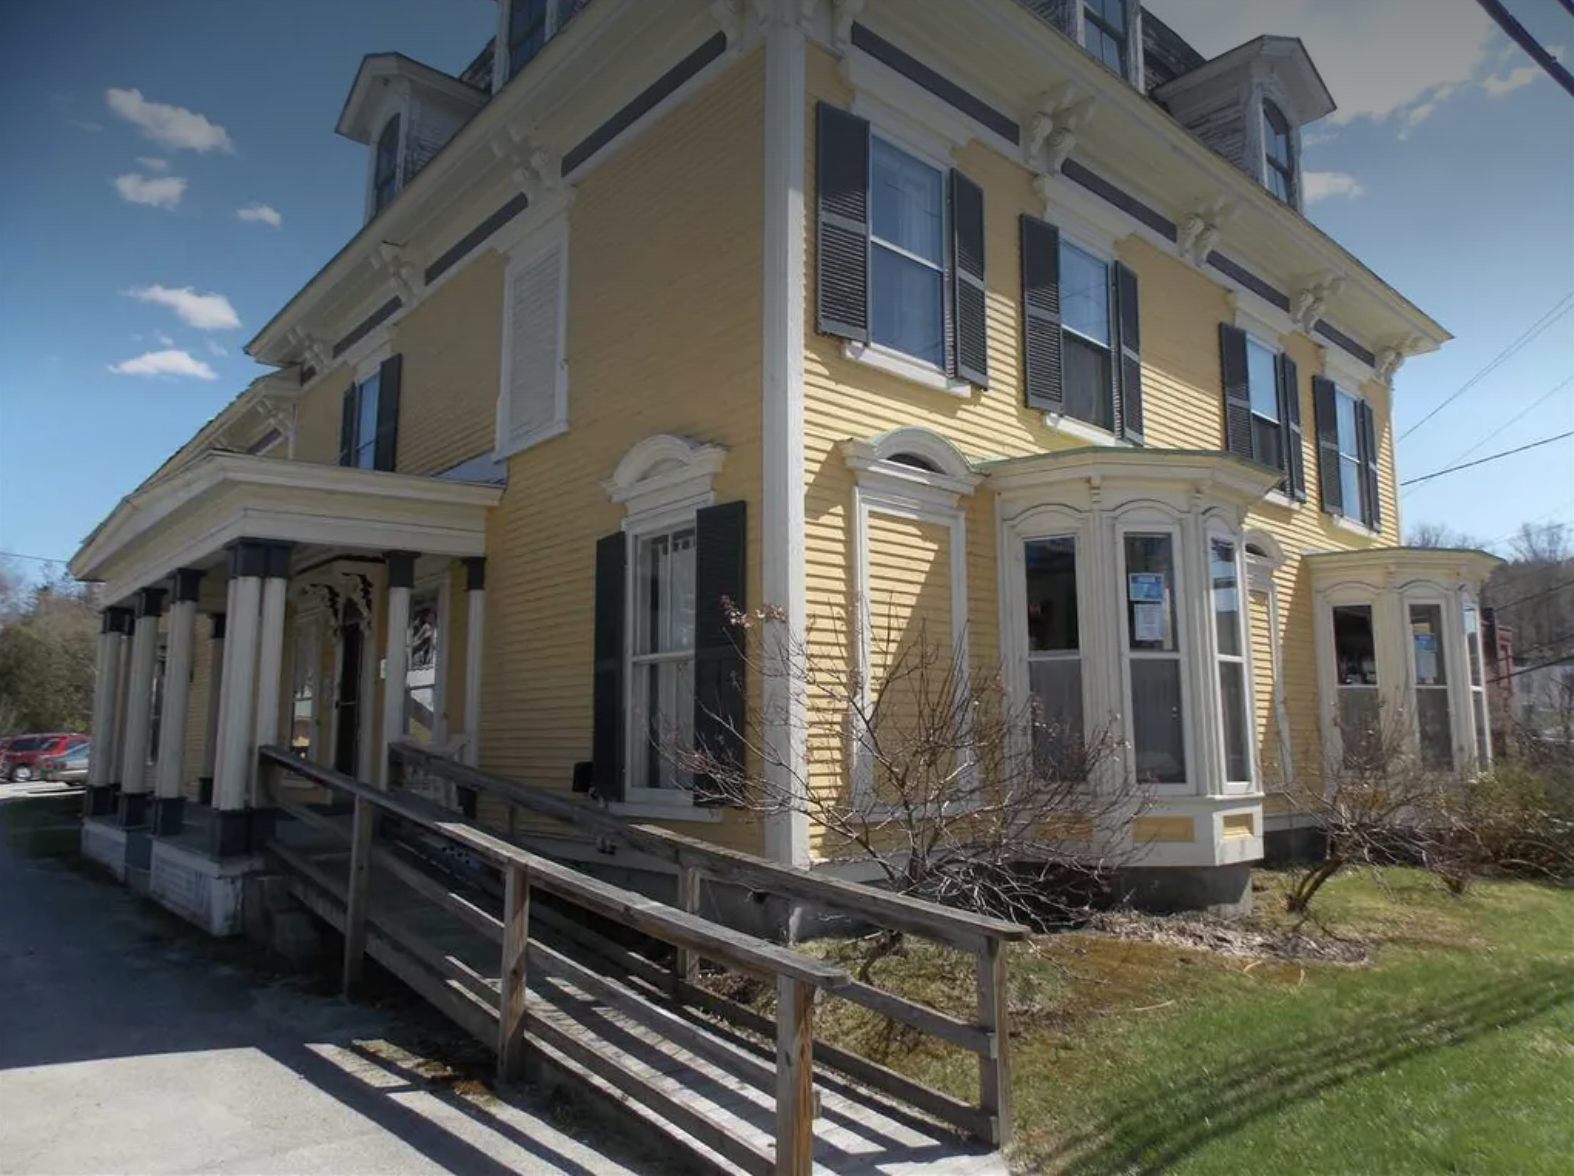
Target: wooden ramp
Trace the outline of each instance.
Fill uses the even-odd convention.
[[[967,1106],[812,1039],[814,992],[841,993],[854,983],[840,967],[746,935],[528,854],[417,798],[377,790],[312,768],[328,787],[354,795],[356,812],[334,815],[289,800],[269,850],[299,901],[345,935],[347,987],[357,983],[362,950],[499,1055],[500,1074],[507,1079],[539,1066],[617,1104],[684,1150],[697,1166],[725,1173],[1005,1174],[1006,1166],[991,1141],[972,1140],[937,1116]],[[776,984],[779,1008],[774,1019],[719,997],[697,984],[700,956]],[[489,878],[445,868],[441,856],[421,852],[435,839],[505,861],[501,885],[485,885]],[[676,967],[634,948],[658,941],[677,946]]]

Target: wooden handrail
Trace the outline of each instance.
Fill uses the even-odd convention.
[[[456,762],[414,745],[396,744],[389,750],[395,758],[459,786],[496,795],[509,803],[572,824],[673,865],[747,888],[817,905],[972,952],[982,951],[989,941],[1024,941],[1031,931],[1022,925],[959,911],[925,900],[788,866],[646,824],[628,822],[592,804],[572,800],[545,790],[533,789]]]

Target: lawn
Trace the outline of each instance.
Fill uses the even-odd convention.
[[[1013,1076],[1017,1113],[1017,1167],[1026,1172],[1123,1173],[1574,1173],[1574,893],[1520,883],[1483,883],[1457,899],[1424,874],[1390,870],[1386,890],[1365,873],[1336,877],[1316,901],[1322,926],[1305,929],[1318,940],[1359,940],[1370,948],[1368,964],[1301,963],[1207,952],[1090,932],[1051,936],[1025,946],[1011,958]],[[891,1030],[863,1011],[834,1002],[821,1017],[821,1032],[883,1056],[888,1064],[968,1098],[976,1094],[971,1059]],[[876,980],[961,1013],[972,1003],[964,962],[942,949],[914,943],[903,955],[876,965]],[[1259,927],[1282,927],[1281,877],[1260,874]]]

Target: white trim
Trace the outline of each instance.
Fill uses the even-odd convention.
[[[1368,539],[1380,537],[1381,532],[1366,525],[1361,521],[1346,514],[1339,514],[1327,513],[1327,517],[1339,528]],[[1363,494],[1365,489],[1363,484]]]
[[[1319,336],[1318,341],[1322,356],[1324,376],[1360,399],[1366,399],[1364,388],[1379,379],[1374,369],[1358,360],[1343,349]]]
[[[696,808],[692,788],[653,788],[634,783],[633,774],[636,746],[648,757],[662,754],[657,748],[645,749],[646,730],[635,708],[636,672],[646,666],[668,662],[687,662],[692,676],[695,670],[697,649],[675,650],[658,655],[635,653],[637,627],[635,587],[638,583],[640,547],[645,540],[685,529],[695,530],[697,505],[686,504],[669,509],[626,518],[623,527],[625,536],[624,647],[622,652],[623,782],[624,799],[618,803],[680,814]],[[691,546],[698,560],[697,532]]]
[[[714,480],[724,465],[728,450],[716,445],[701,444],[670,434],[657,434],[634,444],[621,459],[611,479],[603,483],[611,501],[626,508],[625,530],[646,530],[669,517],[692,511],[714,502]]]
[[[1045,412],[1042,417],[1046,427],[1068,436],[1099,446],[1133,448],[1134,444],[1130,439],[1122,437],[1111,431],[1081,420],[1063,412]]]
[[[887,373],[924,388],[945,393],[960,399],[970,399],[975,389],[969,381],[953,379],[940,367],[885,345],[873,342],[866,343],[853,340],[844,340],[842,346],[843,357]]]
[[[494,461],[505,462],[507,458],[565,433],[569,429],[567,352],[569,265],[570,244],[568,217],[561,213],[552,219],[531,228],[530,232],[511,244],[507,254],[502,305],[500,383],[496,414]],[[549,422],[517,437],[513,436],[512,420],[514,284],[520,270],[548,257],[553,250],[557,251],[559,269],[557,282],[556,329],[556,358],[553,393],[553,416]]]
[[[853,111],[896,139],[917,145],[919,152],[944,163],[935,166],[951,167],[951,153],[978,138],[1009,157],[1020,156],[1017,147],[858,47],[849,46],[838,67],[843,82],[855,92]]]
[[[1226,301],[1233,324],[1277,353],[1285,351],[1284,340],[1300,332],[1288,314],[1222,272],[1210,267],[1209,276],[1226,290]]]

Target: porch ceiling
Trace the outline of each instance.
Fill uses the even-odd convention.
[[[117,602],[140,588],[164,579],[178,568],[210,566],[230,541],[247,538],[370,552],[401,550],[454,557],[484,556],[487,511],[499,502],[503,487],[227,453],[211,453],[175,475],[125,498],[89,537],[69,564],[77,579],[103,582],[106,602]]]

